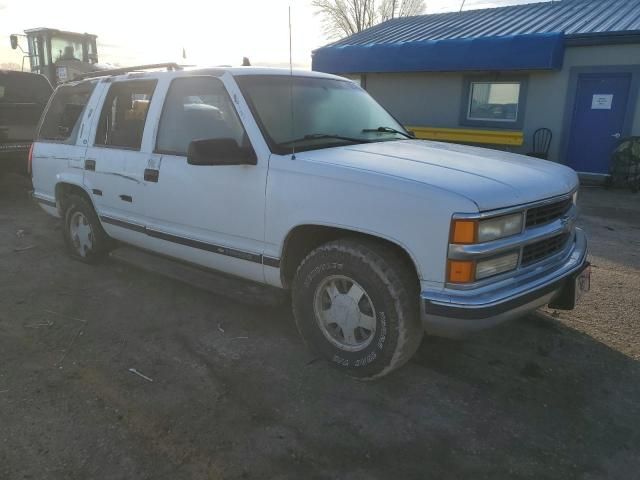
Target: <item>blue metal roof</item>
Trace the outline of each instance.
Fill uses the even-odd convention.
[[[502,36],[543,33],[564,33],[566,38],[607,34],[640,33],[640,0],[563,0],[551,2],[545,2],[486,9],[425,15],[392,19],[329,45],[336,46],[396,43],[437,40]]]
[[[494,71],[556,69],[562,68],[565,44],[590,44],[627,41],[640,42],[640,0],[562,0],[496,8],[398,18],[383,23],[314,51],[312,58],[312,70],[339,74],[354,73],[429,71],[466,71],[473,70]]]
[[[313,53],[312,70],[337,74],[362,73],[436,71],[504,71],[561,69],[564,56],[564,35],[559,33],[500,36],[474,38],[452,39],[361,45],[331,46],[317,50]]]

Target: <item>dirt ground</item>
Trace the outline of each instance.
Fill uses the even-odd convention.
[[[618,194],[619,198],[597,190],[582,191],[582,225],[590,235],[593,265],[592,291],[574,312],[543,312],[460,341],[426,338],[415,358],[403,369],[376,383],[355,382],[313,358],[300,341],[288,307],[266,308],[240,303],[164,278],[108,262],[95,268],[73,261],[65,254],[59,226],[28,198],[26,183],[15,176],[0,180],[0,479],[304,479],[543,478],[622,479],[639,478],[640,456],[640,195]],[[153,381],[129,372],[133,368]]]

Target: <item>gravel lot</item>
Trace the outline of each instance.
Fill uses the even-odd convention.
[[[28,199],[25,180],[11,175],[0,181],[0,479],[145,479],[324,478],[347,479],[486,478],[637,479],[640,462],[640,195],[587,190],[581,193],[582,223],[590,235],[593,265],[592,291],[574,312],[543,312],[460,341],[426,338],[415,359],[393,375],[375,383],[361,383],[345,377],[312,357],[300,343],[289,309],[247,305],[111,262],[92,268],[66,257],[57,220],[50,218]],[[129,372],[133,368],[154,381]]]

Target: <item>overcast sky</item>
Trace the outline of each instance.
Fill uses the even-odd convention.
[[[181,59],[182,49],[186,50],[188,63],[204,65],[239,64],[243,56],[249,57],[254,64],[287,65],[289,60],[288,7],[292,9],[293,39],[293,62],[299,66],[308,68],[311,62],[310,51],[330,41],[323,34],[320,18],[314,13],[309,0],[257,0],[211,1],[185,0],[171,2],[172,6],[167,6],[156,0],[110,0],[106,2],[91,2],[76,0],[53,2],[49,0],[0,0],[0,63],[12,62],[20,64],[22,55],[10,49],[8,35],[37,27],[45,27],[98,34],[99,61],[123,65],[169,61],[185,62]],[[532,2],[534,0],[466,0],[464,10]],[[427,13],[435,13],[460,9],[461,0],[427,0]]]

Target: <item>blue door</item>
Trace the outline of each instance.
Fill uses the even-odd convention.
[[[631,73],[605,73],[601,74],[583,74],[579,76],[567,155],[567,164],[579,172],[603,174],[608,173],[609,169],[611,154],[621,137],[625,134],[624,127],[631,81]]]

